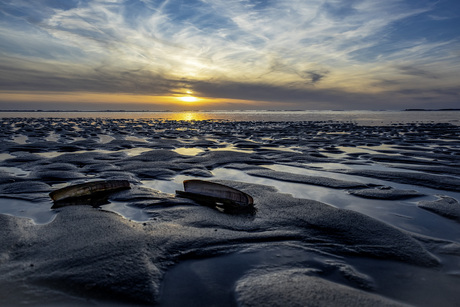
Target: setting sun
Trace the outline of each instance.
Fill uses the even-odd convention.
[[[179,101],[180,100],[184,102],[194,102],[198,101],[198,98],[191,96],[185,96],[183,97],[179,97]]]

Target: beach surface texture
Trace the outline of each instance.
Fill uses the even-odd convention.
[[[366,126],[347,122],[268,122],[208,120],[200,121],[178,121],[153,119],[55,118],[2,118],[0,127],[0,306],[391,306],[458,306],[460,299],[460,126],[446,123],[416,123]],[[242,191],[253,198],[254,211],[230,212],[175,195],[175,190],[183,190],[183,181],[191,179],[209,180]],[[73,185],[97,181],[100,187],[109,182],[108,193],[84,193],[83,197],[56,205],[49,195],[52,191]]]

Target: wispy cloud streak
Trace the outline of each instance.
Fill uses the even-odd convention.
[[[0,90],[48,90],[116,92],[138,93],[156,95],[171,95],[191,89],[204,97],[232,97],[228,89],[248,92],[253,100],[266,100],[266,95],[257,94],[261,88],[274,88],[280,102],[289,90],[305,96],[306,101],[312,96],[324,95],[325,99],[332,99],[328,92],[372,94],[381,93],[387,95],[420,88],[452,88],[459,79],[452,74],[460,67],[458,50],[460,43],[458,35],[435,39],[416,33],[417,28],[407,27],[401,32],[398,24],[424,20],[435,25],[460,17],[450,15],[445,17],[437,9],[437,1],[421,1],[415,5],[411,1],[397,0],[355,0],[349,1],[327,0],[265,0],[101,0],[61,1],[45,0],[41,1],[9,0],[0,4],[0,64]],[[233,93],[234,98],[241,98],[241,93]]]

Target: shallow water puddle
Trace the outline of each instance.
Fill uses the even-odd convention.
[[[35,153],[38,155],[45,158],[53,158],[58,157],[65,154],[74,154],[95,153],[109,154],[120,153],[126,153],[128,157],[129,156],[136,156],[141,154],[144,152],[150,151],[153,149],[138,147],[134,147],[134,148],[118,150],[119,151],[112,151],[100,149],[94,150],[85,150],[69,152],[56,152],[58,151],[51,152],[47,152]]]
[[[17,135],[12,138],[12,141],[18,144],[19,144],[23,145],[27,143],[28,139],[28,137],[24,135]]]
[[[405,150],[393,148],[398,145],[381,144],[383,145],[371,146],[356,146],[358,147],[341,146],[333,147],[337,152],[325,150],[325,149],[320,150],[320,153],[331,158],[337,159],[340,158],[348,158],[350,154],[356,155],[357,154],[384,154],[390,156],[400,156]]]
[[[418,207],[416,203],[421,198],[417,198],[414,202],[404,201],[364,199],[356,197],[355,199],[352,198],[344,200],[349,204],[343,207],[345,209],[356,211],[384,222],[390,225],[415,233],[447,240],[460,241],[460,228],[457,222],[448,219]]]
[[[290,194],[294,197],[315,200],[339,208],[353,210],[408,231],[449,240],[460,240],[460,229],[458,223],[417,207],[416,203],[421,200],[435,200],[434,195],[440,191],[408,185],[391,183],[378,180],[371,180],[377,184],[385,185],[390,183],[395,188],[402,189],[417,190],[428,195],[406,200],[386,200],[362,198],[349,194],[346,189],[333,189],[325,187],[290,182],[248,175],[244,171],[222,168],[212,170],[214,177],[208,180],[230,180],[273,186],[281,193]],[[165,193],[174,194],[176,190],[183,190],[183,180],[196,179],[196,177],[180,175],[169,181],[160,180],[142,181],[143,185]],[[460,193],[446,191],[446,195],[460,199]],[[346,175],[348,180],[359,181],[357,176]],[[369,178],[361,178],[362,182],[366,183],[370,182]],[[324,177],[326,172],[315,172],[321,173]]]
[[[425,268],[392,261],[386,261],[367,258],[348,258],[346,261],[363,273],[366,273],[374,279],[377,286],[375,293],[416,306],[457,306],[460,299],[460,295],[458,277],[451,276],[444,270]]]
[[[22,217],[30,219],[37,224],[46,224],[51,222],[55,217],[57,213],[56,211],[50,209],[52,204],[49,202],[44,202],[36,203],[24,200],[17,199],[11,198],[0,198],[0,213],[14,216],[18,217]]]
[[[259,273],[263,274],[274,268],[293,267],[302,268],[311,270],[311,275],[320,277],[333,282],[359,289],[357,280],[349,279],[345,275],[340,273],[341,264],[348,265],[357,272],[369,276],[372,283],[370,292],[392,299],[419,306],[454,306],[460,299],[457,283],[457,277],[447,275],[439,270],[413,266],[397,262],[383,260],[363,258],[339,258],[325,256],[308,249],[296,248],[288,243],[278,246],[271,242],[271,246],[261,246],[255,250],[208,258],[185,260],[174,266],[165,274],[160,293],[159,306],[237,306],[235,291],[238,280],[242,278],[249,273],[255,274]]]
[[[15,156],[8,153],[0,153],[0,161],[3,161],[9,159],[15,158]]]
[[[51,131],[47,137],[45,137],[45,140],[51,142],[56,142],[60,139],[60,135],[55,133],[54,131]]]
[[[418,173],[422,174],[424,172],[413,170],[394,167],[388,165],[376,164],[351,164],[329,163],[310,163],[305,165],[305,167],[301,167],[282,164],[262,165],[264,167],[277,171],[286,172],[304,175],[321,176],[337,179],[368,183],[373,183],[381,180],[371,178],[332,172],[329,171],[342,170],[366,170],[387,171],[411,173]],[[319,169],[312,169],[317,168]]]
[[[235,146],[231,145],[228,145],[224,147],[214,148],[209,148],[210,151],[231,151],[245,153],[254,153],[254,150],[250,149],[245,149],[239,148]]]
[[[305,198],[319,201],[337,207],[356,211],[385,222],[391,225],[410,231],[426,235],[452,240],[460,240],[460,230],[458,223],[417,207],[417,202],[424,200],[436,200],[435,196],[440,194],[452,197],[456,199],[460,199],[460,193],[451,191],[441,191],[424,187],[406,184],[402,184],[376,179],[343,174],[336,174],[324,171],[317,171],[296,167],[281,165],[267,165],[266,167],[274,170],[306,175],[319,176],[364,183],[371,183],[383,186],[390,186],[396,189],[407,190],[415,190],[426,195],[405,200],[386,200],[362,198],[348,194],[346,189],[333,189],[325,187],[286,182],[270,179],[266,179],[262,182],[255,178],[252,182],[274,186],[282,193],[288,193],[298,198]],[[408,221],[407,217],[411,217]]]
[[[192,179],[196,179],[196,177],[192,176],[183,175],[179,175],[170,180],[147,180],[141,181],[141,184],[149,188],[150,188],[163,192],[163,193],[174,194],[176,190],[183,190],[183,181],[185,180]]]
[[[311,163],[305,165],[305,168],[303,167],[280,164],[266,165],[262,165],[265,167],[276,171],[293,173],[303,175],[326,177],[341,180],[386,186],[404,190],[415,190],[427,195],[446,195],[460,200],[460,193],[452,191],[444,191],[428,188],[428,187],[406,184],[380,179],[334,172],[334,170],[344,170],[348,169],[359,170],[370,170],[387,171],[424,174],[424,172],[402,168],[393,167],[389,165],[384,165],[374,164],[370,165],[350,164],[324,163]],[[312,169],[317,166],[324,169]],[[454,177],[458,177],[454,175],[448,175]]]
[[[293,147],[282,147],[284,146],[276,147],[269,147],[263,146],[259,148],[262,150],[278,151],[285,152],[302,153],[302,152],[299,147],[291,146]]]
[[[166,272],[162,285],[159,300],[159,306],[163,307],[170,306],[218,306],[223,307],[236,305],[236,299],[234,296],[234,290],[236,282],[246,273],[252,269],[259,266],[276,266],[283,265],[294,262],[299,263],[319,263],[321,257],[313,253],[298,249],[291,248],[287,245],[278,248],[274,247],[267,248],[262,251],[242,252],[221,256],[195,260],[186,260],[181,262]]]
[[[204,152],[204,150],[199,148],[193,147],[187,148],[189,147],[179,147],[181,148],[176,148],[172,150],[178,154],[190,156],[195,156],[203,152]]]
[[[64,154],[66,154],[69,152],[61,152],[51,151],[49,152],[43,152],[35,153],[38,155],[45,158],[54,158],[60,156]],[[77,152],[72,152],[75,153]]]
[[[460,240],[460,229],[457,223],[425,210],[418,208],[416,204],[421,200],[435,200],[434,195],[440,191],[408,185],[382,181],[377,179],[363,178],[350,175],[338,174],[283,165],[269,165],[265,167],[278,171],[285,171],[302,174],[336,178],[367,183],[371,182],[382,185],[389,184],[395,188],[417,190],[428,195],[403,201],[371,199],[362,198],[351,195],[344,189],[333,189],[325,187],[290,182],[248,175],[242,171],[233,169],[219,168],[212,170],[214,177],[206,180],[229,180],[273,186],[281,193],[290,194],[294,197],[315,200],[336,207],[356,211],[403,229],[417,233],[452,240]],[[37,223],[44,223],[49,222],[54,213],[50,213],[50,204],[40,206],[28,201],[5,199],[0,202],[7,205],[1,207],[3,213],[31,218]],[[165,193],[174,194],[176,190],[183,190],[183,181],[197,178],[193,176],[179,175],[170,180],[147,180],[141,181],[142,185]],[[129,206],[124,202],[113,202],[101,207],[102,209],[115,212],[133,221],[144,222],[150,219],[148,215],[142,209]],[[14,167],[0,167],[0,169],[17,176],[25,176],[30,173]],[[445,195],[460,199],[460,193],[446,191]],[[11,203],[16,203],[17,208],[29,208],[24,212],[14,207]],[[137,153],[150,150],[137,148]]]
[[[278,164],[268,165],[262,165],[262,166],[275,171],[292,173],[297,174],[311,176],[315,176],[331,178],[341,180],[357,182],[364,183],[369,184],[367,183],[379,184],[377,179],[359,177],[345,174],[330,172],[323,170],[317,169],[319,170],[308,168],[311,167],[321,167],[325,163],[314,163],[308,164],[305,168],[294,166]],[[343,165],[340,169],[345,170],[355,168],[351,165]],[[358,167],[362,165],[356,166]]]
[[[24,177],[29,175],[30,173],[30,171],[26,171],[16,167],[10,167],[0,166],[0,171],[2,171],[8,174],[20,177]],[[15,157],[13,156],[12,156],[13,158]]]
[[[134,136],[127,136],[126,135],[125,140],[129,141],[140,142],[147,143],[148,141],[146,139]]]
[[[148,221],[152,218],[141,209],[132,207],[127,205],[123,202],[118,202],[112,201],[108,204],[106,204],[101,207],[102,210],[116,213],[122,216],[127,219],[137,222],[144,222]]]
[[[131,157],[139,155],[145,152],[151,151],[153,149],[147,148],[142,148],[137,147],[129,149],[125,149],[118,151],[113,152],[111,153],[120,152],[126,153],[129,156]]]
[[[392,200],[367,199],[348,194],[346,190],[342,189],[337,189],[298,183],[294,183],[259,177],[251,176],[237,170],[219,169],[215,169],[213,172],[217,179],[241,181],[276,187],[280,193],[287,193],[292,195],[297,198],[301,198],[315,200],[338,208],[347,209],[359,212],[389,224],[409,231],[450,240],[460,240],[460,229],[457,223],[435,214],[417,207],[416,203],[421,200],[433,200],[434,198],[431,193],[426,193],[431,189],[422,189],[421,193],[425,193],[429,196],[424,196],[407,200],[402,200],[398,201]],[[408,189],[418,189],[415,186],[399,185],[394,184],[395,188]],[[459,197],[460,193],[446,193],[453,197]],[[408,221],[407,216],[413,217]],[[430,190],[435,193],[440,191]]]
[[[99,141],[101,144],[105,144],[111,142],[113,140],[115,140],[115,138],[111,136],[107,135],[100,134],[99,136],[98,134],[99,140]]]
[[[398,144],[380,144],[382,145],[370,146],[359,146],[358,149],[366,150],[370,153],[381,152],[383,152],[388,155],[399,155],[401,151],[406,151],[399,148],[397,148]],[[350,151],[350,147],[339,147],[337,148],[342,149],[345,151]]]

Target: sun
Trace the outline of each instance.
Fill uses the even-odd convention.
[[[194,102],[198,101],[198,98],[197,97],[189,96],[184,96],[182,97],[178,97],[178,99],[184,102]]]

